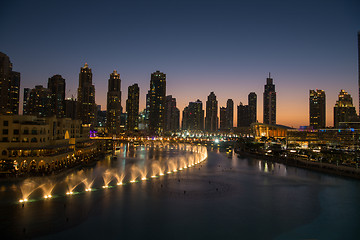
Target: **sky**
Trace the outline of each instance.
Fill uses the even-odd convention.
[[[236,107],[241,102],[247,105],[247,95],[251,92],[256,92],[258,99],[258,121],[262,122],[264,85],[269,72],[274,80],[277,94],[277,124],[297,127],[309,124],[309,89],[325,89],[327,102],[327,126],[333,126],[333,108],[341,88],[352,94],[357,111],[359,105],[358,78],[357,33],[360,29],[360,1],[342,0],[283,0],[215,1],[177,0],[155,1],[144,0],[120,1],[12,1],[0,1],[0,51],[8,55],[13,65],[13,70],[21,73],[21,99],[25,87],[32,88],[36,85],[47,85],[48,78],[58,73],[66,79],[67,97],[76,96],[80,69],[86,61],[92,70],[96,94],[96,103],[106,110],[106,95],[109,76],[115,69],[121,74],[122,104],[124,110],[128,86],[138,82],[140,89],[140,109],[145,109],[145,95],[149,88],[151,73],[159,70],[167,74],[167,94],[177,98],[177,105],[181,112],[188,103],[200,99],[204,106],[210,92],[214,90],[220,106],[226,106],[227,99],[232,98]]]

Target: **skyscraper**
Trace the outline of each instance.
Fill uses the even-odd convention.
[[[65,117],[67,118],[76,119],[77,117],[77,108],[78,104],[76,99],[72,98],[69,98],[64,101],[65,109]]]
[[[132,84],[134,85],[128,87],[128,98],[126,102],[127,122],[127,130],[133,131],[135,130],[139,130],[139,89],[138,84]]]
[[[233,128],[234,111],[234,104],[232,99],[228,99],[227,101],[226,108],[226,124],[225,129],[228,130],[232,130]]]
[[[19,100],[20,78],[20,73],[12,71],[12,64],[8,56],[0,51],[0,114],[18,114],[19,110]]]
[[[162,134],[164,129],[165,107],[166,85],[166,74],[159,71],[157,71],[153,73],[152,72],[151,77],[149,95],[149,130],[153,133],[158,134]]]
[[[106,128],[109,135],[115,135],[120,133],[120,121],[122,109],[121,108],[121,83],[120,74],[118,74],[115,69],[110,75],[110,77],[108,81],[107,104],[106,121]]]
[[[31,115],[39,117],[39,118],[44,117],[48,117],[52,115],[51,96],[51,92],[48,88],[44,88],[42,85],[38,85],[34,87],[36,88],[30,90],[28,99],[26,107],[26,115]]]
[[[217,131],[218,127],[218,102],[214,93],[215,92],[211,92],[206,103],[206,109],[205,126],[205,130],[211,132]]]
[[[95,88],[93,84],[92,83],[92,72],[87,63],[86,62],[83,68],[82,66],[79,75],[78,100],[78,105],[77,109],[78,119],[82,120],[83,125],[84,124],[89,124],[94,125],[95,121],[96,104],[95,103]]]
[[[23,101],[23,115],[27,115],[27,104],[29,96],[30,90],[30,88],[24,88]]]
[[[249,115],[249,117],[250,124],[252,123],[256,123],[257,121],[257,96],[255,92],[250,92],[248,96]]]
[[[311,126],[315,129],[321,128],[325,128],[326,124],[326,98],[325,91],[316,89],[317,90],[310,90],[309,103],[309,112],[310,110],[309,116],[310,126]]]
[[[189,102],[188,106],[184,108],[183,112],[182,127],[183,130],[204,130],[204,112],[202,102],[198,99],[197,101],[193,102]]]
[[[220,130],[225,131],[223,130],[228,130],[227,113],[227,108],[225,107],[220,107]]]
[[[238,104],[237,111],[237,127],[249,127],[250,125],[250,109],[249,105],[243,105],[241,101],[239,106]]]
[[[56,117],[61,118],[65,117],[65,90],[66,86],[65,79],[60,75],[55,75],[48,79],[48,89],[50,90],[51,94],[51,106],[52,114],[50,115],[56,115]]]
[[[266,124],[275,125],[276,123],[276,98],[275,85],[273,84],[273,80],[270,75],[270,73],[269,72],[269,77],[266,79],[268,83],[264,86],[263,103],[263,122]]]
[[[165,122],[164,127],[165,131],[174,131],[179,130],[180,112],[178,108],[176,106],[176,98],[173,98],[172,95],[168,95],[170,96],[166,96],[165,107]]]
[[[342,122],[354,122],[358,120],[355,107],[353,105],[353,101],[351,95],[346,92],[345,90],[341,90],[339,94],[339,98],[336,102],[334,109],[334,127],[339,127],[339,123]]]

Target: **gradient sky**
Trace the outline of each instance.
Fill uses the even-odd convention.
[[[233,99],[236,106],[241,102],[247,104],[247,94],[253,90],[258,96],[258,120],[262,123],[263,92],[267,74],[271,72],[277,90],[277,123],[296,127],[309,124],[309,89],[322,89],[326,91],[327,103],[327,125],[333,125],[333,107],[340,89],[344,89],[352,95],[358,112],[357,47],[357,33],[360,29],[360,4],[358,0],[350,1],[314,0],[236,1],[198,1],[194,0],[138,1],[19,1],[13,0],[0,2],[0,50],[9,56],[14,70],[21,72],[21,98],[24,86],[32,88],[36,85],[47,85],[47,79],[55,74],[60,74],[66,79],[67,89],[67,97],[76,96],[80,69],[86,61],[93,72],[93,80],[96,90],[96,103],[106,108],[107,81],[111,72],[115,69],[120,73],[122,81],[122,104],[124,109],[128,86],[138,82],[140,89],[140,109],[145,108],[145,95],[149,87],[151,73],[157,70],[167,73],[167,94],[176,98],[178,107],[182,111],[189,101],[201,100],[204,104],[210,92],[214,90],[219,102],[219,106],[225,106],[228,98]]]

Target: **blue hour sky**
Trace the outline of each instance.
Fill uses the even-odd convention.
[[[150,74],[158,69],[167,74],[167,93],[176,98],[178,107],[182,111],[189,101],[201,100],[204,104],[210,92],[214,91],[218,98],[219,106],[225,106],[227,98],[232,98],[236,106],[241,102],[247,104],[247,94],[253,90],[258,96],[258,120],[262,123],[262,96],[267,74],[271,72],[277,90],[277,123],[292,126],[308,125],[308,105],[309,89],[322,89],[326,91],[327,101],[327,125],[333,125],[333,106],[341,89],[348,91],[353,97],[358,111],[357,33],[360,29],[360,1],[311,0],[239,1],[189,1],[185,0],[149,1],[15,1],[0,2],[0,50],[9,56],[15,71],[21,72],[21,88],[47,84],[47,79],[55,74],[60,74],[66,79],[67,89],[67,97],[76,96],[80,68],[86,61],[93,72],[93,80],[96,90],[96,102],[106,109],[106,99],[107,83],[110,73],[115,69],[121,74],[124,109],[127,96],[127,87],[138,82],[140,89],[140,109],[145,108],[145,95],[149,87]]]

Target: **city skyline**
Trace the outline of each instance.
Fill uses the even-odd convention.
[[[257,114],[259,123],[263,121],[262,95],[264,82],[268,72],[272,72],[277,94],[277,123],[295,127],[309,124],[308,93],[310,89],[323,89],[327,94],[326,112],[327,126],[333,126],[333,107],[336,103],[338,92],[343,89],[353,96],[354,104],[358,110],[358,63],[357,35],[360,19],[358,15],[360,4],[355,1],[322,1],[315,3],[308,1],[289,4],[280,0],[270,3],[262,1],[239,3],[228,1],[223,3],[211,2],[179,2],[129,3],[111,6],[93,3],[91,8],[81,3],[64,4],[39,2],[18,4],[14,2],[4,4],[1,11],[1,24],[4,34],[0,41],[1,51],[8,55],[13,65],[13,70],[21,73],[20,106],[21,113],[24,88],[34,88],[36,84],[46,86],[47,79],[59,73],[67,83],[66,97],[76,96],[79,69],[86,61],[93,70],[93,81],[96,91],[96,103],[106,109],[106,98],[108,74],[115,69],[121,74],[123,90],[135,83],[139,83],[140,93],[140,112],[145,108],[145,97],[151,72],[158,70],[167,74],[167,95],[171,95],[177,99],[177,106],[181,112],[189,102],[199,98],[204,103],[209,93],[214,91],[218,99],[218,107],[225,107],[228,98],[232,98],[236,107],[241,102],[246,102],[247,95],[254,91],[258,96]],[[66,12],[67,19],[44,21],[44,19],[52,19],[52,14]],[[123,15],[118,19],[111,16],[113,11],[120,11]],[[126,90],[122,97],[122,108],[127,98]],[[161,16],[154,13],[158,9],[163,10]],[[154,37],[160,32],[165,37],[161,38]],[[165,16],[169,21],[163,22]],[[80,8],[82,13],[78,15]]]

